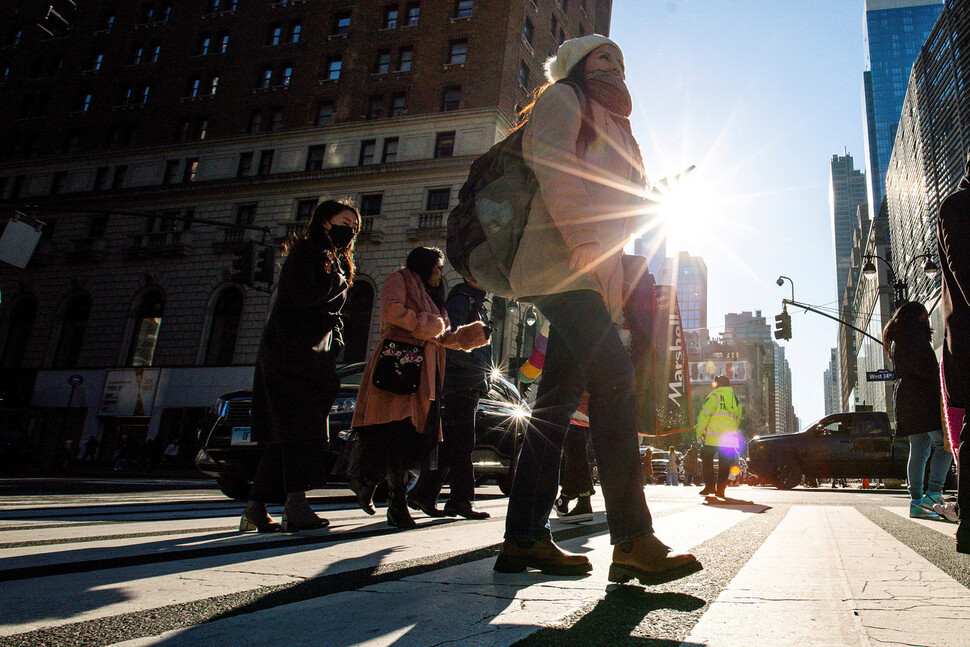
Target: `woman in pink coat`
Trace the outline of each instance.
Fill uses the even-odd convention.
[[[360,454],[350,467],[351,485],[363,510],[374,515],[371,501],[375,487],[386,477],[389,485],[387,524],[402,528],[415,527],[406,504],[406,477],[408,468],[425,466],[430,453],[441,437],[439,410],[440,392],[445,364],[445,349],[470,350],[489,343],[483,322],[473,322],[451,332],[444,304],[444,287],[440,281],[444,254],[437,248],[417,247],[409,253],[405,267],[391,274],[383,286],[381,297],[380,325],[382,338],[424,346],[424,359],[420,385],[415,394],[401,395],[384,390],[372,384],[372,376],[381,348],[379,343],[370,357],[362,377],[352,425],[360,438]]]

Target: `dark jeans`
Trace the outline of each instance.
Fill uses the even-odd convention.
[[[574,499],[580,496],[591,496],[594,492],[592,473],[587,449],[588,439],[588,428],[571,424],[565,438],[560,469],[560,483],[563,496],[567,499]]]
[[[325,482],[326,475],[320,473],[323,469],[321,440],[316,439],[305,441],[291,441],[267,443],[256,471],[250,493],[250,500],[274,503],[282,503],[286,495],[293,492],[304,492]]]
[[[725,488],[728,482],[731,467],[735,464],[735,452],[731,449],[724,449],[717,446],[705,445],[700,451],[704,481],[706,489],[715,489],[720,492]],[[716,475],[713,463],[716,454],[718,458],[719,465]]]
[[[605,501],[612,544],[626,543],[653,533],[652,520],[644,496],[638,445],[633,365],[601,296],[597,292],[582,290],[533,298],[535,305],[551,324],[543,375],[538,388],[535,409],[520,452],[509,502],[505,538],[514,541],[550,540],[549,516],[557,494],[561,456],[570,416],[577,408],[584,390],[589,392],[590,429]]]
[[[472,463],[472,454],[475,443],[475,418],[477,405],[481,396],[479,392],[474,390],[460,390],[443,395],[444,411],[442,416],[443,440],[438,449],[438,470],[423,470],[411,493],[412,497],[428,502],[436,501],[446,478],[450,478],[450,503],[459,506],[472,503],[474,499],[474,471]]]

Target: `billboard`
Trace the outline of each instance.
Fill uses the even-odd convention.
[[[749,375],[749,366],[746,360],[710,360],[706,361],[690,362],[690,380],[692,384],[705,383],[711,383],[718,375],[725,375],[731,380],[732,384],[747,382]]]

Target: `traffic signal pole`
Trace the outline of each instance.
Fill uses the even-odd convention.
[[[833,320],[856,331],[882,345],[882,340],[871,335],[867,332],[852,325],[838,318],[814,308],[813,306],[788,299],[783,299],[783,305],[791,305],[795,307],[804,309],[828,318]]]

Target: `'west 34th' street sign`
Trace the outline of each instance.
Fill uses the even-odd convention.
[[[895,380],[895,376],[894,372],[887,369],[878,369],[880,370],[866,372],[866,378],[868,382],[879,381],[891,381]]]

